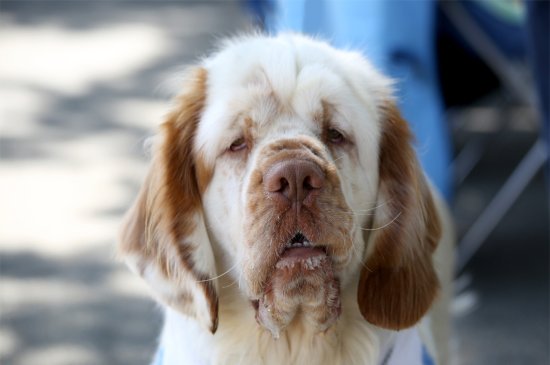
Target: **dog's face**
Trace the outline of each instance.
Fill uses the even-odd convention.
[[[386,328],[402,328],[414,324],[427,310],[436,293],[437,283],[430,257],[438,240],[439,226],[430,195],[411,148],[409,130],[391,102],[390,83],[357,54],[335,50],[324,44],[294,36],[277,38],[253,37],[230,42],[218,53],[190,72],[177,106],[164,125],[158,142],[151,171],[139,199],[129,214],[123,231],[121,247],[135,269],[150,282],[164,302],[206,323],[215,331],[217,316],[216,264],[239,282],[239,294],[249,299],[259,324],[276,335],[299,316],[320,333],[330,327],[340,315],[340,293],[354,283],[360,309],[366,320]]]
[[[207,92],[206,109],[198,128],[196,149],[214,174],[203,196],[203,206],[212,235],[228,257],[225,267],[235,267],[231,271],[248,297],[258,304],[258,320],[272,329],[282,327],[292,320],[296,311],[308,305],[307,313],[317,309],[320,329],[328,325],[336,318],[339,309],[338,290],[359,267],[365,248],[361,228],[366,227],[376,202],[378,175],[378,144],[380,129],[376,100],[366,100],[367,105],[356,95],[350,82],[331,62],[330,55],[321,54],[313,61],[283,46],[279,49],[264,40],[256,51],[262,56],[245,66],[230,63],[236,49],[230,49],[218,55],[207,64],[208,69],[216,70],[228,67],[232,75],[219,75],[209,71],[208,88],[215,90],[225,90],[223,94],[212,96]],[[377,86],[382,97],[385,90],[386,80],[380,79]]]

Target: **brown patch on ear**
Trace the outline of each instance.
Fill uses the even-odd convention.
[[[179,195],[176,200],[187,199],[198,206],[201,202],[201,196],[211,179],[213,172],[211,167],[207,167],[202,158],[194,153],[193,148],[195,135],[201,114],[205,104],[207,71],[199,67],[194,72],[193,78],[186,87],[193,91],[179,95],[177,108],[168,116],[168,120],[162,125],[166,138],[163,148],[163,154],[168,166],[174,169],[168,172],[168,182],[177,185],[178,189],[172,189]]]
[[[438,243],[441,233],[440,223],[429,188],[417,161],[412,145],[412,135],[408,126],[395,106],[390,106],[384,111],[386,118],[381,139],[379,162],[379,174],[380,178],[378,207],[368,242],[372,247],[361,274],[358,289],[358,301],[361,312],[366,320],[373,324],[388,329],[397,330],[413,326],[428,311],[438,292],[439,283],[432,261],[432,255]]]
[[[134,205],[127,214],[123,227],[119,247],[121,252],[129,258],[129,264],[157,290],[159,299],[185,314],[197,317],[206,323],[212,332],[216,332],[218,317],[218,299],[214,282],[208,279],[215,273],[213,254],[203,220],[203,214],[201,206],[201,194],[206,188],[212,176],[212,171],[193,150],[193,142],[205,101],[207,71],[198,67],[190,73],[183,92],[178,98],[176,106],[162,125],[154,153],[153,162],[146,180]],[[201,251],[200,257],[209,256],[209,263],[197,262],[196,252]],[[199,263],[201,268],[208,267],[208,273],[197,269]],[[204,294],[204,299],[197,298],[198,293]],[[201,308],[201,303],[206,303],[207,308]]]

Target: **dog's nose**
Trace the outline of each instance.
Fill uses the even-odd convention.
[[[325,177],[320,167],[316,164],[310,161],[304,160],[297,160],[293,161],[285,161],[277,163],[268,169],[264,174],[263,182],[266,193],[272,198],[287,204],[295,203],[299,205],[303,204],[307,205],[311,204],[315,195],[320,191],[324,184]]]

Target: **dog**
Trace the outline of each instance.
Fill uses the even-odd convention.
[[[334,49],[325,42],[294,34],[268,36],[255,34],[228,39],[216,53],[187,70],[174,104],[153,141],[151,166],[136,200],[125,216],[118,246],[121,255],[132,270],[147,281],[156,299],[164,306],[165,322],[154,364],[163,365],[266,364],[421,365],[447,363],[448,317],[446,310],[452,266],[452,229],[444,203],[424,175],[415,156],[411,131],[399,112],[392,91],[393,81],[380,73],[359,53]]]

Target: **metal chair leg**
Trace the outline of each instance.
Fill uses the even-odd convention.
[[[463,237],[458,247],[458,261],[456,266],[457,272],[461,272],[471,258],[478,250],[486,239],[520,195],[538,171],[548,159],[548,149],[544,140],[539,139],[533,146],[522,160],[508,179],[476,221],[470,228]]]

